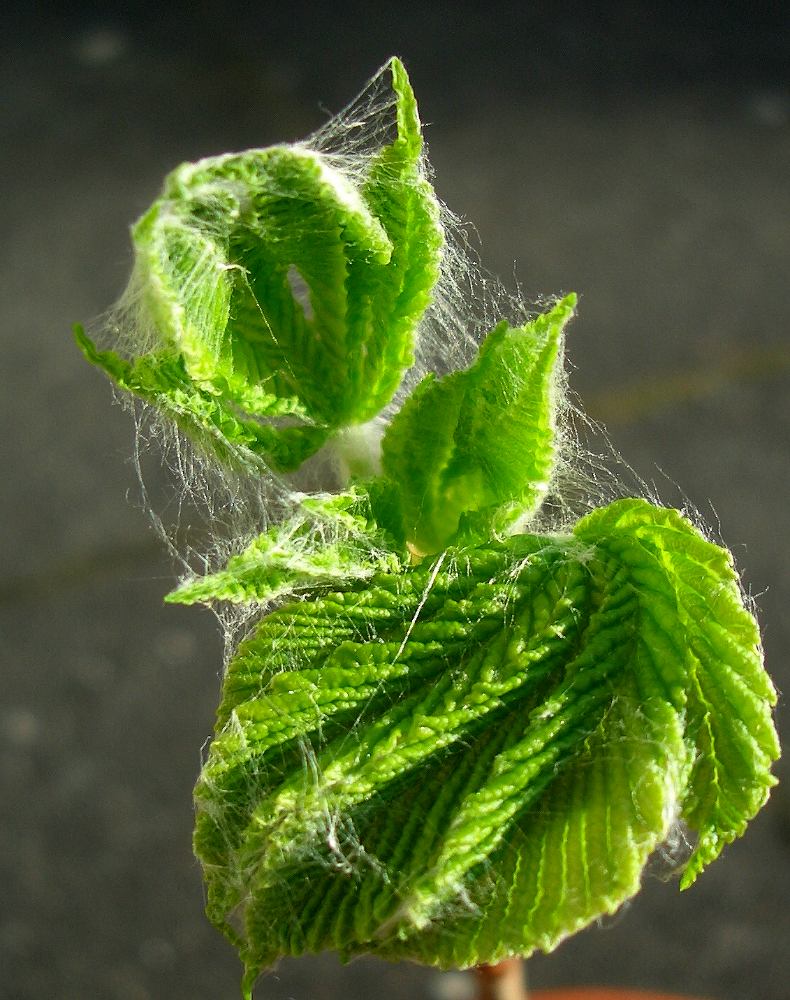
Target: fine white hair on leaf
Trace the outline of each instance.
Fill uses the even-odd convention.
[[[184,575],[170,601],[212,605],[224,632],[227,670],[214,739],[196,789],[196,850],[209,885],[208,916],[241,947],[247,997],[255,975],[276,956],[327,947],[472,964],[548,948],[637,891],[644,865],[662,839],[671,866],[686,843],[680,817],[701,833],[683,878],[686,885],[740,831],[728,816],[753,816],[771,784],[773,690],[756,653],[758,629],[739,601],[731,560],[680,514],[640,498],[658,496],[604,444],[604,456],[588,452],[584,438],[599,433],[568,390],[563,337],[577,297],[528,302],[484,272],[462,221],[434,198],[414,100],[403,66],[393,59],[349,106],[300,144],[213,157],[173,170],[160,198],[134,227],[137,263],[119,304],[77,340],[87,357],[142,400],[129,401],[136,427],[134,461],[144,507]],[[728,684],[746,699],[762,743],[714,726]],[[714,751],[721,740],[755,756],[747,783],[728,782]],[[720,604],[727,641],[709,634],[704,602]],[[738,808],[728,812],[695,786],[722,783]],[[598,827],[598,857],[588,854],[587,823]],[[621,500],[628,478],[639,497]]]
[[[502,317],[517,325],[537,314],[544,302],[526,303],[483,269],[470,237],[470,227],[440,203],[440,223],[444,238],[439,279],[418,329],[414,364],[377,421],[377,428],[361,446],[359,436],[346,446],[342,434],[291,475],[279,474],[266,465],[216,463],[155,408],[124,394],[121,398],[134,414],[136,433],[134,466],[140,482],[141,502],[185,577],[215,571],[254,537],[292,516],[304,491],[337,490],[348,475],[347,448],[376,449],[384,425],[426,372],[446,373],[468,366],[486,332]],[[373,155],[396,135],[396,98],[385,66],[350,104],[293,149],[329,165],[348,199],[354,202]],[[553,391],[556,410],[557,462],[545,499],[529,529],[559,531],[600,502],[620,494],[608,463],[587,453],[579,443],[579,431],[588,420],[568,395],[564,366],[558,364]],[[144,355],[160,346],[162,336],[147,304],[146,275],[136,267],[118,304],[89,326],[90,334],[100,348],[110,348],[126,358]],[[225,633],[227,658],[259,612],[249,606],[221,604],[213,606]],[[207,236],[222,231],[225,201],[206,184],[202,220]],[[177,168],[170,184],[186,183],[200,174],[209,159]],[[295,269],[288,276],[298,302],[310,309],[300,273]],[[331,543],[331,523],[324,521],[312,535],[315,546]],[[430,180],[431,168],[424,152],[420,164],[420,175]],[[163,486],[160,462],[170,475],[169,486]],[[147,461],[148,450],[156,452],[156,465]],[[175,216],[168,225],[183,225]]]

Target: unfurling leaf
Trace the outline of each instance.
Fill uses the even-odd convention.
[[[259,500],[268,494],[271,470],[294,471],[328,441],[347,492],[282,493],[279,522],[249,523],[261,507],[239,500],[244,537],[229,539],[235,553],[217,572],[183,582],[168,601],[241,604],[234,623],[259,621],[231,654],[211,746],[196,789],[195,850],[205,873],[208,917],[236,944],[245,966],[245,997],[262,970],[282,956],[333,949],[345,957],[367,952],[442,966],[468,966],[549,948],[635,894],[649,856],[680,822],[694,844],[680,884],[689,886],[766,802],[779,749],[771,711],[776,695],[763,669],[757,624],[743,602],[729,552],[706,540],[681,514],[632,498],[594,511],[563,534],[519,534],[548,528],[543,502],[556,483],[564,432],[561,363],[564,331],[577,303],[572,294],[521,327],[499,322],[468,369],[422,379],[383,432],[380,467],[375,453],[388,406],[413,360],[416,331],[438,278],[443,239],[437,202],[425,175],[416,103],[404,67],[392,59],[392,122],[383,122],[373,89],[331,124],[346,137],[339,156],[318,132],[311,142],[215,157],[175,169],[159,198],[133,229],[136,269],[116,316],[132,319],[112,350],[100,350],[79,326],[76,338],[87,359],[178,426],[219,467],[262,477]],[[458,324],[455,278],[450,269],[433,317]],[[299,479],[314,483],[331,465],[318,460]]]
[[[481,540],[536,512],[548,489],[555,461],[556,382],[564,329],[573,314],[577,298],[570,294],[548,312],[517,328],[502,322],[487,336],[472,367],[437,379],[429,374],[417,387],[393,420],[382,441],[383,471],[399,492],[404,530],[417,552],[436,553],[453,540],[460,527]]]
[[[284,596],[367,578],[382,570],[397,572],[401,567],[400,561],[390,547],[390,541],[372,520],[368,498],[360,490],[347,493],[304,496],[298,512],[289,519],[255,538],[222,569],[217,572],[187,581],[165,598],[170,603],[190,604],[220,600],[235,603],[266,604]]]
[[[422,140],[414,96],[402,65],[395,59],[390,64],[395,99],[396,138],[369,157],[364,170],[350,175],[334,158],[300,145],[275,147],[210,158],[180,166],[167,178],[162,195],[132,229],[136,258],[130,297],[140,304],[136,324],[145,332],[145,353],[124,369],[118,356],[96,350],[83,332],[80,341],[85,355],[128,390],[177,418],[185,432],[221,455],[215,441],[228,435],[226,454],[246,465],[260,460],[282,471],[296,468],[337,429],[371,420],[390,401],[413,358],[415,332],[437,278],[442,240],[438,204],[421,167]],[[152,382],[128,376],[140,363],[157,376]],[[177,371],[176,385],[161,376],[164,368]],[[271,422],[286,413],[292,423]]]
[[[776,697],[761,664],[757,626],[743,604],[728,553],[703,538],[679,513],[626,499],[587,516],[568,537],[521,535],[475,547],[448,549],[433,562],[400,573],[383,573],[309,601],[290,604],[266,617],[242,645],[228,670],[216,735],[196,792],[198,811],[195,845],[209,886],[208,916],[236,942],[247,969],[247,990],[261,970],[282,955],[333,948],[347,956],[363,952],[461,967],[553,947],[567,934],[615,908],[637,891],[645,862],[681,818],[699,837],[684,880],[689,882],[761,807],[773,782],[769,768],[779,751],[769,709]]]

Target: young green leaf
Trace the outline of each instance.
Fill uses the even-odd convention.
[[[696,841],[680,882],[689,886],[766,801],[779,748],[771,711],[777,697],[762,665],[758,628],[743,601],[729,553],[704,538],[680,513],[629,499],[592,512],[564,536],[512,533],[534,519],[555,475],[563,334],[577,301],[572,295],[520,328],[502,322],[490,332],[471,368],[420,382],[383,436],[382,474],[338,495],[290,495],[295,513],[240,547],[220,571],[183,583],[167,600],[282,605],[261,619],[236,650],[226,674],[213,742],[196,789],[195,850],[205,870],[209,917],[237,946],[245,965],[245,996],[261,970],[281,956],[333,948],[346,957],[363,952],[461,967],[549,948],[636,893],[647,858],[682,820]],[[413,358],[415,332],[437,281],[443,238],[437,201],[423,171],[421,130],[414,96],[401,62],[391,60],[394,125],[345,111],[335,124],[362,137],[354,159],[328,152],[322,133],[309,145],[280,146],[186,163],[168,176],[161,196],[133,229],[136,269],[118,314],[132,317],[119,351],[99,350],[79,326],[74,331],[82,353],[124,389],[151,404],[218,460],[254,473],[295,470],[331,437],[350,478],[371,477],[377,436],[366,426],[390,402]],[[371,135],[392,136],[370,152]]]
[[[775,779],[770,775],[770,763],[780,755],[769,706],[777,699],[769,677],[762,667],[759,631],[753,616],[744,608],[730,552],[703,539],[677,511],[655,509],[635,499],[595,511],[577,525],[576,534],[583,538],[606,537],[605,543],[621,561],[643,560],[648,552],[673,579],[677,598],[676,611],[687,647],[687,731],[695,746],[694,763],[682,816],[700,836],[680,883],[684,889],[692,884],[701,870],[717,857],[725,845],[743,833],[748,822],[762,806]],[[660,614],[657,600],[650,605],[650,614]],[[651,603],[650,591],[645,588],[645,601]]]
[[[132,229],[136,260],[131,288],[140,311],[135,321],[155,346],[145,351],[154,362],[182,366],[178,400],[170,399],[165,384],[155,385],[155,404],[174,414],[184,409],[183,393],[190,394],[188,430],[201,441],[224,434],[227,413],[241,422],[296,412],[303,418],[299,427],[265,424],[266,456],[282,455],[278,468],[293,469],[337,429],[370,420],[388,403],[413,359],[415,333],[437,278],[443,240],[438,204],[421,166],[422,140],[414,96],[401,62],[390,63],[395,104],[396,138],[369,157],[361,172],[346,172],[338,159],[300,145],[282,146],[214,157],[180,166],[168,176],[161,196]],[[128,377],[122,386],[151,401],[150,387]],[[203,418],[197,413],[209,400],[216,403]],[[114,367],[105,353],[103,368],[112,376]],[[236,435],[233,448],[247,447]]]
[[[182,357],[148,354],[129,362],[112,351],[99,351],[81,327],[76,324],[74,331],[76,341],[88,361],[105,371],[117,385],[152,405],[169,418],[188,436],[198,439],[205,450],[210,451],[222,461],[259,473],[267,466],[280,470],[294,469],[323,444],[328,435],[328,429],[307,424],[276,428],[239,416],[218,397],[196,385],[186,373]],[[297,403],[268,396],[268,410],[271,415],[301,414]],[[264,402],[262,394],[257,400],[262,408]]]
[[[461,530],[478,540],[507,529],[513,522],[535,513],[547,491],[554,467],[556,410],[555,385],[564,329],[573,314],[577,298],[570,294],[546,313],[516,329],[502,321],[486,338],[472,367],[437,379],[430,374],[418,385],[388,428],[382,443],[384,475],[399,486],[405,531],[415,549],[424,554],[439,552]]]
[[[240,603],[265,604],[286,595],[371,577],[376,571],[398,572],[400,560],[391,550],[390,541],[373,522],[367,497],[358,491],[341,494],[305,496],[297,513],[283,524],[279,524],[255,538],[220,571],[185,582],[164,599],[171,603],[191,604],[218,600]]]
[[[566,537],[516,536],[480,547],[445,551],[433,564],[360,582],[310,602],[289,605],[265,618],[230,665],[214,743],[196,791],[198,811],[195,845],[208,881],[208,915],[236,942],[247,969],[246,990],[263,968],[281,955],[334,948],[347,956],[365,951],[445,966],[474,964],[554,946],[570,932],[615,909],[638,889],[644,863],[681,817],[699,834],[686,882],[738,833],[767,798],[778,748],[771,715],[775,694],[762,668],[756,626],[742,602],[728,554],[702,537],[680,514],[627,499],[589,515]]]

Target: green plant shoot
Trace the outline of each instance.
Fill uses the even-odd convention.
[[[731,557],[679,513],[636,498],[623,498],[548,531],[543,510],[561,460],[562,341],[577,302],[571,294],[537,317],[493,326],[470,365],[440,377],[429,371],[401,398],[424,314],[436,296],[445,239],[440,208],[426,176],[416,104],[404,67],[394,58],[387,67],[393,95],[389,133],[353,167],[307,143],[217,157],[180,167],[168,177],[162,195],[134,228],[137,350],[100,350],[79,327],[78,344],[118,385],[175,423],[207,462],[252,476],[298,470],[316,451],[330,452],[349,430],[386,414],[379,463],[332,492],[290,493],[290,512],[235,544],[235,554],[209,574],[186,579],[167,600],[239,605],[249,626],[230,657],[211,747],[197,786],[194,847],[206,877],[209,917],[240,951],[247,998],[259,974],[282,956],[329,949],[462,967],[550,948],[636,893],[649,856],[683,823],[694,845],[680,879],[686,889],[767,801],[779,750],[771,713],[776,694],[763,668],[758,627],[744,602]]]

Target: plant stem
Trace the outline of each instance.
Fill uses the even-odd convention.
[[[522,960],[518,958],[509,958],[495,965],[480,965],[475,969],[478,985],[478,1000],[529,1000],[525,980]]]

